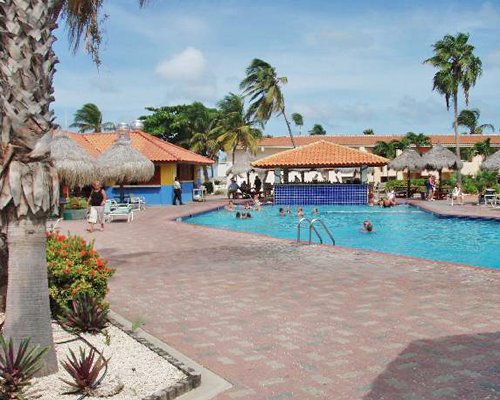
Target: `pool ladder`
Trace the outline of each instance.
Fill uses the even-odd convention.
[[[323,220],[318,218],[314,219],[306,218],[305,217],[301,219],[297,225],[297,242],[301,243],[301,227],[304,221],[309,224],[309,244],[313,243],[312,242],[312,233],[314,232],[322,245],[324,240],[314,225],[318,223],[322,226],[327,235],[331,241],[334,246],[335,244],[335,240],[331,232],[326,225]]]

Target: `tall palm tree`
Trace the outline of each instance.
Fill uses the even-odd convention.
[[[486,124],[478,125],[479,123],[480,111],[477,109],[465,109],[460,112],[457,120],[459,126],[463,126],[468,128],[471,135],[477,134],[481,135],[485,129],[491,129],[493,133],[495,129],[492,124]]]
[[[294,123],[299,129],[299,135],[301,135],[301,131],[303,124],[304,126],[303,116],[299,113],[292,113],[291,116]]]
[[[257,146],[258,139],[262,137],[261,131],[254,127],[255,123],[249,119],[244,109],[244,101],[243,97],[233,93],[229,93],[218,104],[220,112],[220,116],[215,126],[210,134],[216,135],[218,143],[222,144],[227,151],[231,151],[232,155],[232,163],[235,164],[235,154],[238,146],[255,153]]]
[[[451,98],[454,111],[454,122],[455,144],[456,156],[460,158],[460,148],[458,130],[458,97],[459,89],[462,88],[467,106],[468,105],[470,89],[475,86],[477,80],[482,73],[482,63],[480,59],[474,55],[474,46],[468,43],[469,35],[464,33],[459,33],[455,36],[447,34],[433,45],[434,52],[434,56],[425,60],[424,63],[430,64],[438,69],[433,80],[433,89],[445,96],[446,106],[449,111]],[[460,171],[457,171],[457,180],[461,184],[461,176]]]
[[[273,114],[282,115],[286,123],[287,127],[293,147],[296,148],[295,143],[291,129],[285,110],[285,103],[281,88],[289,80],[285,77],[278,77],[275,68],[268,63],[260,59],[254,59],[246,70],[246,76],[240,84],[240,89],[243,90],[243,94],[250,97],[250,103],[247,115],[251,118],[256,120],[264,126]]]
[[[104,130],[114,130],[115,126],[113,122],[108,122],[102,123],[102,114],[98,106],[92,103],[84,104],[82,108],[76,111],[74,115],[74,122],[69,126],[78,128],[80,133],[84,133],[89,131],[96,132],[100,132]]]
[[[363,130],[363,135],[374,135],[375,133],[373,129],[370,128],[368,129]]]
[[[0,6],[0,60],[9,68],[0,68],[0,83],[2,90],[0,97],[1,123],[0,212],[1,232],[7,235],[8,257],[8,279],[6,317],[3,334],[17,342],[22,338],[31,337],[31,343],[50,348],[39,374],[43,375],[55,372],[57,368],[51,326],[47,277],[45,228],[48,215],[58,210],[59,186],[57,172],[49,159],[50,144],[54,130],[53,115],[50,105],[53,101],[53,77],[57,60],[52,47],[56,39],[53,34],[59,18],[63,17],[67,25],[70,39],[76,49],[82,37],[86,39],[86,48],[98,64],[101,39],[99,23],[102,19],[101,10],[103,1],[75,0],[1,0]]]

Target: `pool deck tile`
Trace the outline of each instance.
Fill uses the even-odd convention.
[[[500,271],[475,268],[353,249],[325,246],[304,246],[285,240],[196,226],[174,221],[178,215],[196,213],[223,204],[217,201],[176,207],[152,208],[137,214],[133,223],[108,223],[105,232],[86,233],[82,222],[64,221],[60,228],[95,240],[95,246],[117,271],[111,282],[109,297],[113,310],[132,321],[144,320],[144,329],[232,383],[232,388],[217,396],[216,400],[245,399],[426,400],[477,400],[500,399]]]

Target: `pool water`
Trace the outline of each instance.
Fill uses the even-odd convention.
[[[333,234],[337,245],[342,246],[424,258],[441,261],[446,261],[491,268],[500,268],[500,221],[459,218],[441,218],[433,214],[411,206],[401,205],[391,208],[383,208],[363,206],[327,206],[319,207],[319,216],[312,216],[313,206],[304,208],[304,216],[309,218],[318,217],[322,219]],[[296,207],[292,207],[292,214],[280,218],[278,206],[266,206],[259,212],[251,211],[252,218],[241,220],[235,218],[236,211],[244,211],[240,209],[231,212],[221,210],[198,215],[185,219],[187,223],[196,224],[244,232],[261,234],[279,238],[297,239],[297,225],[299,218],[295,215]],[[362,225],[364,220],[370,220],[374,226],[373,233],[362,232]],[[308,240],[308,226],[303,223],[302,240]],[[317,228],[322,234],[324,243],[330,243],[318,223]],[[313,241],[318,241],[313,234]]]

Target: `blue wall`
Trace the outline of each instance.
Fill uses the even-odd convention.
[[[125,194],[129,194],[131,193],[135,196],[144,197],[147,205],[172,205],[173,197],[173,185],[163,185],[162,186],[148,187],[141,186],[133,187],[125,187]],[[191,202],[192,198],[193,182],[181,182],[182,188],[182,198],[183,202]],[[119,196],[119,187],[109,187],[106,191],[109,198],[114,198]]]
[[[330,184],[326,185],[320,184],[280,184],[274,186],[274,203],[277,205],[358,205],[367,204],[368,185],[360,184]]]

